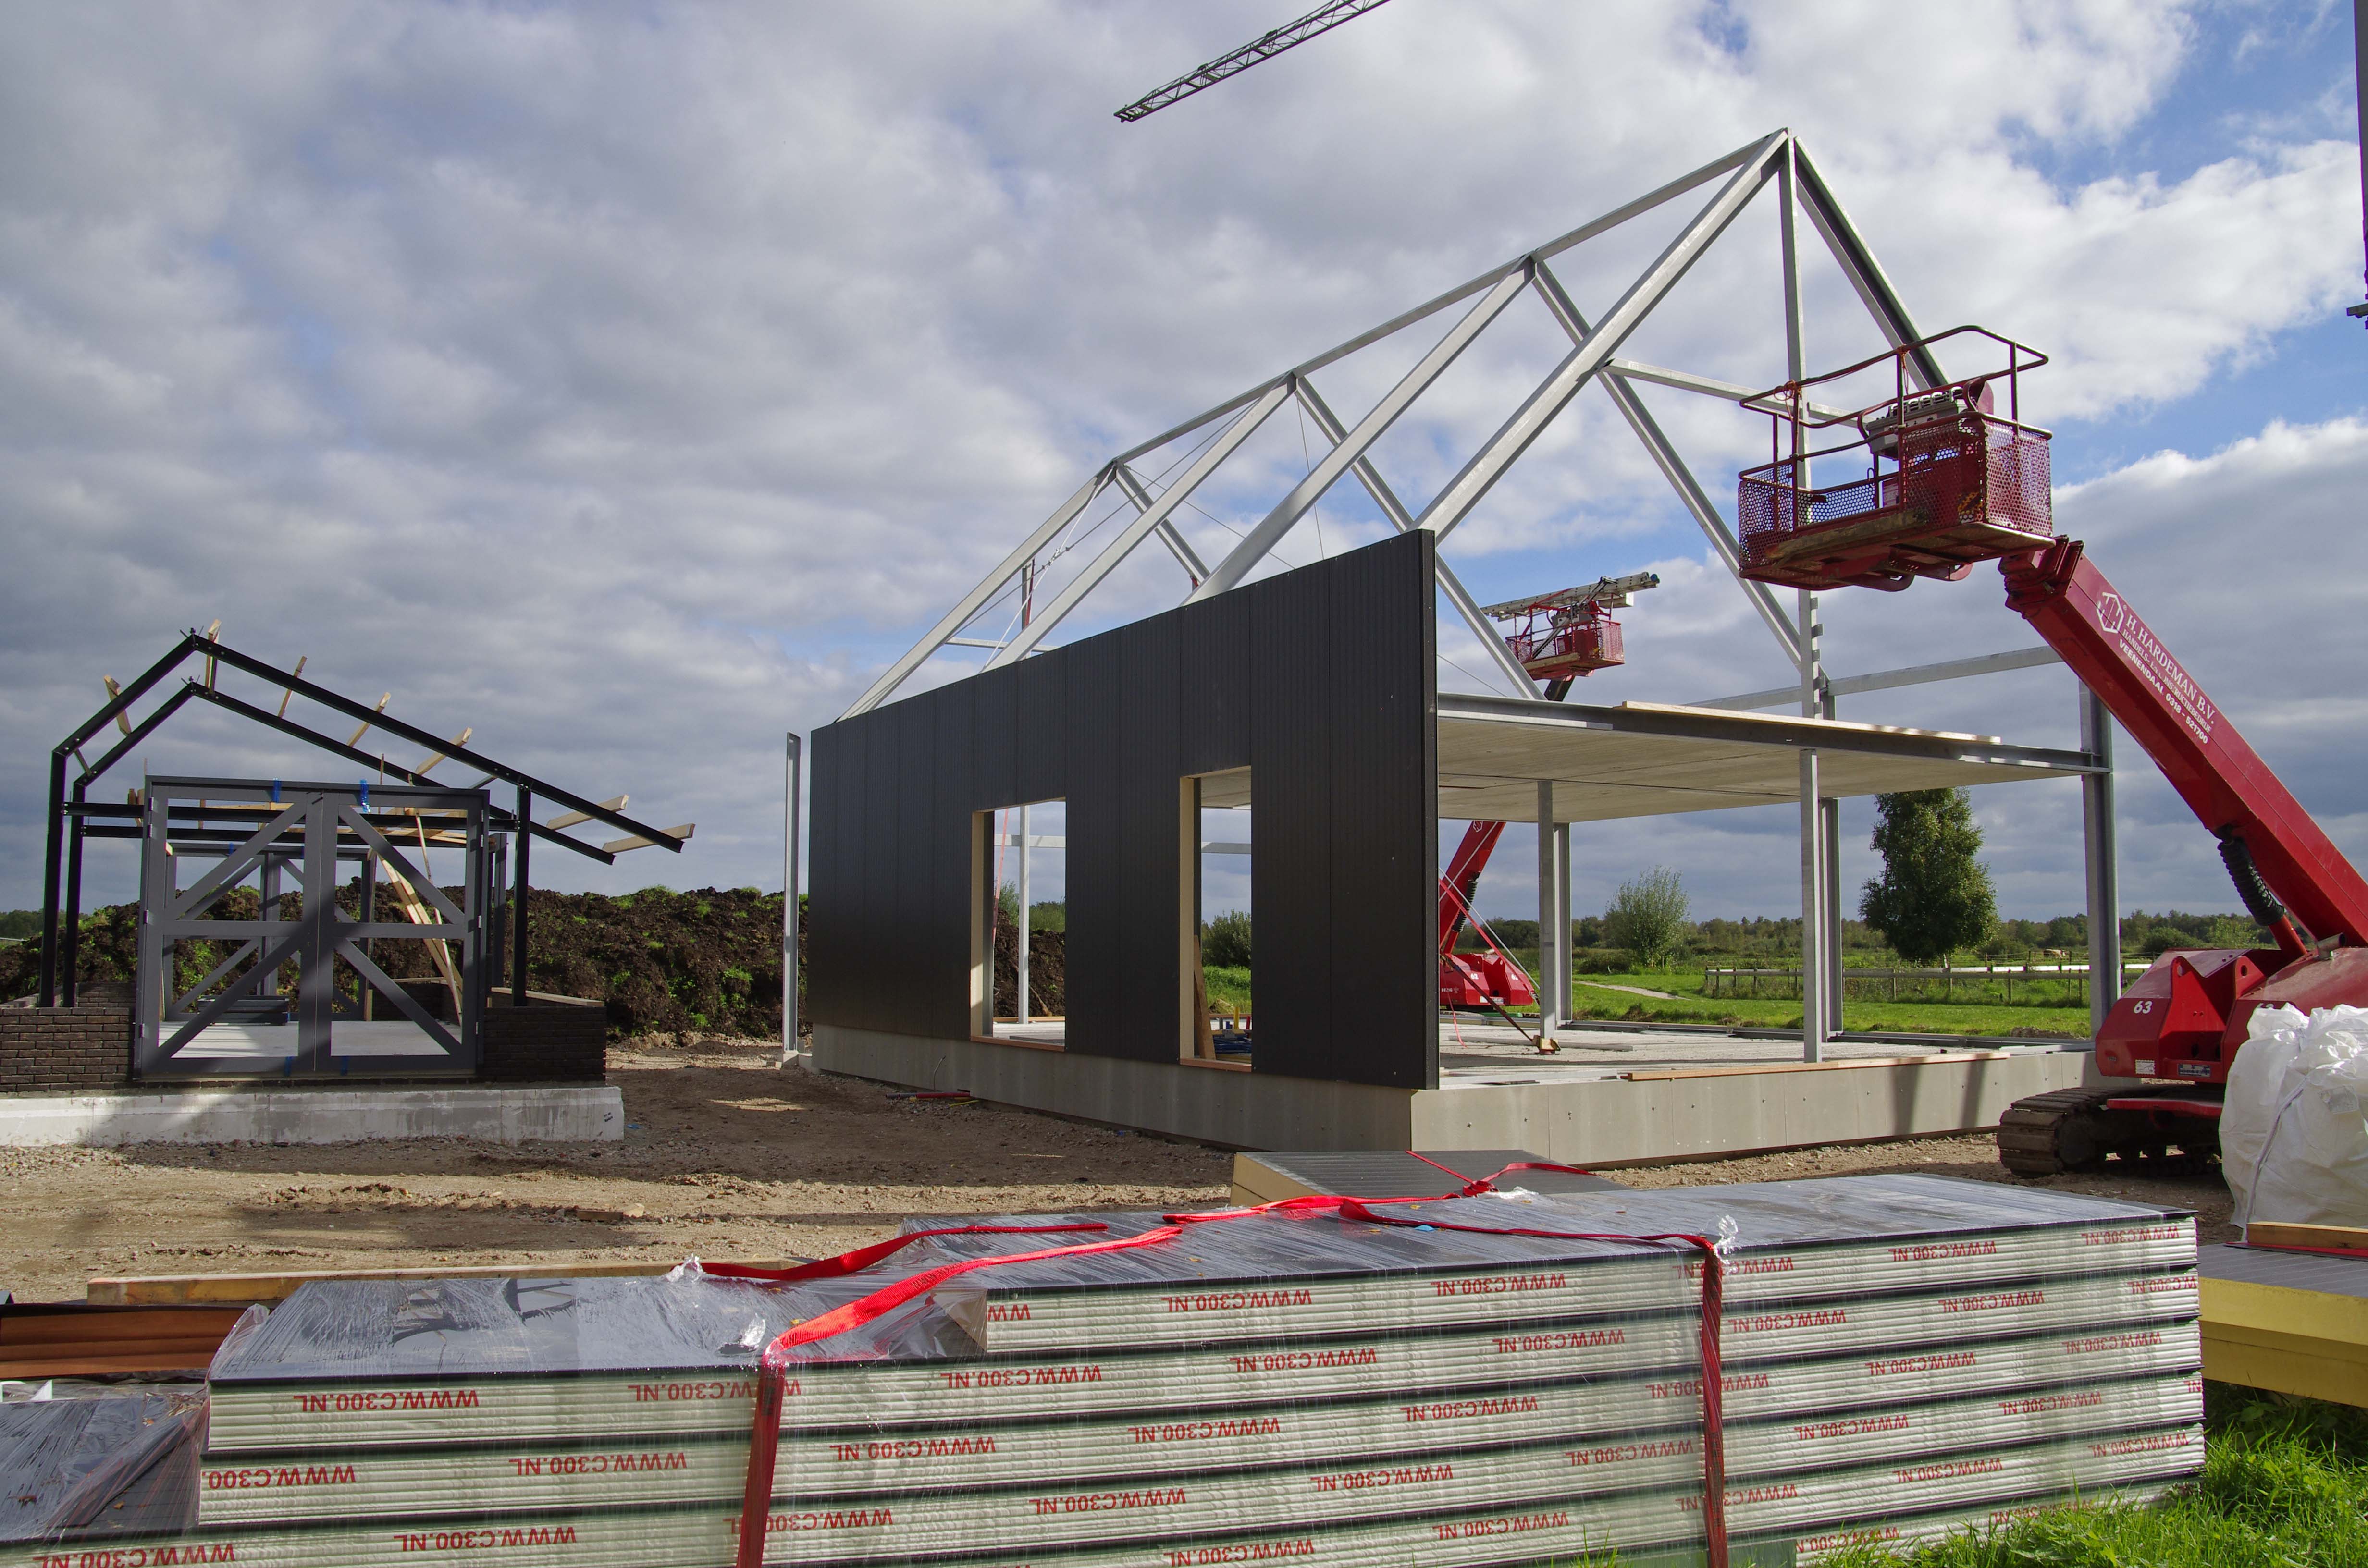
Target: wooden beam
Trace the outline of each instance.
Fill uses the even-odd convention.
[[[590,813],[582,812],[568,812],[540,825],[554,830],[559,830],[593,820]],[[606,811],[620,811],[629,802],[630,795],[620,794],[611,799],[598,803]]]
[[[371,727],[370,722],[366,720],[353,733],[347,744],[349,747],[358,745],[362,738]],[[384,693],[374,707],[373,713],[382,713],[385,708],[391,700],[391,692]]]
[[[2254,1221],[2245,1226],[2245,1240],[2249,1245],[2281,1248],[2368,1251],[2368,1228],[2293,1222]]]
[[[651,837],[636,835],[610,841],[599,846],[608,853],[616,854],[641,847],[651,846],[661,841]],[[683,824],[662,830],[672,838],[687,840],[692,836],[695,827],[694,824]]]

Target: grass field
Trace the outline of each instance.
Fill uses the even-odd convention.
[[[1860,994],[1876,989],[1873,983],[1852,984],[1845,982],[1844,1027],[1865,1031],[2003,1037],[2023,1030],[2086,1039],[2089,1032],[2088,1006],[2068,996],[2069,985],[2049,985],[2033,998],[2021,982],[2014,1001],[2006,1002],[1999,981],[1958,981],[1958,999],[1943,1000],[1937,985],[1927,999],[1911,995],[1896,1001]],[[1797,998],[1704,995],[1704,970],[1698,964],[1689,968],[1579,976],[1574,983],[1575,1017],[1798,1028],[1802,1018]],[[1210,966],[1205,971],[1211,1003],[1225,1011],[1254,1013],[1250,969]],[[1532,949],[1514,949],[1512,956],[1534,974],[1538,956]],[[1666,993],[1665,997],[1636,994],[1638,991]]]
[[[1965,1535],[1907,1553],[1863,1546],[1825,1560],[1829,1568],[2368,1568],[2368,1412],[2214,1383],[2206,1385],[2208,1446],[2205,1468],[2197,1482],[2159,1503],[2145,1507],[2072,1507],[1979,1535]]]

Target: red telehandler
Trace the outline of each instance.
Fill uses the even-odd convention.
[[[1744,576],[1812,589],[1865,585],[1896,592],[1920,577],[1960,581],[1980,559],[1999,560],[2009,608],[2022,615],[2147,754],[2214,837],[2241,899],[2273,946],[2167,952],[2114,1003],[2095,1041],[2100,1073],[2157,1082],[2123,1090],[2079,1088],[2032,1096],[2008,1108],[1998,1134],[2001,1162],[2021,1176],[2095,1168],[2112,1155],[2134,1163],[2214,1153],[2227,1073],[2257,1006],[2368,1006],[2368,885],[2075,541],[2052,535],[2047,433],[2020,421],[2018,378],[2045,358],[1978,327],[1960,327],[1831,373],[1756,394],[1745,405],[1777,401],[1770,462],[1742,473],[1737,496]],[[1917,367],[1932,381],[1932,345],[1966,335],[2004,349],[2004,369],[1938,385],[1910,385]],[[1810,404],[1805,389],[1874,372],[1888,362],[1892,391],[1878,402],[1843,414]],[[1829,477],[1856,453],[1864,468],[1843,483],[1808,483],[1813,460]],[[1812,449],[1826,430],[1844,438]]]
[[[1519,624],[1505,634],[1512,654],[1533,678],[1544,681],[1547,699],[1563,701],[1577,677],[1625,663],[1621,626],[1608,612],[1629,605],[1631,594],[1658,586],[1658,575],[1645,573],[1485,608],[1483,616]],[[1439,1002],[1447,1010],[1488,1008],[1511,1020],[1508,1008],[1534,1005],[1539,1000],[1533,980],[1496,940],[1471,911],[1474,889],[1505,826],[1502,822],[1474,821],[1440,878],[1438,908]],[[1458,953],[1454,946],[1467,918],[1486,946],[1483,952]]]

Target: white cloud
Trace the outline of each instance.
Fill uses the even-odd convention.
[[[28,11],[0,46],[0,532],[9,567],[0,589],[0,904],[34,898],[40,753],[119,676],[218,614],[228,636],[445,731],[473,722],[485,747],[595,793],[627,788],[657,816],[704,824],[685,864],[632,864],[618,880],[770,881],[780,731],[825,722],[897,648],[1110,451],[1573,222],[1782,123],[1796,126],[1925,320],[1982,316],[2060,351],[2051,417],[2177,398],[2322,304],[2348,274],[2349,172],[2315,121],[2175,179],[2113,162],[2113,147],[2193,61],[2189,8],[2129,0],[1954,7],[1819,6],[1733,36],[1707,5],[1393,6],[1138,127],[1110,121],[1115,104],[1272,22],[1265,4],[1112,7],[1031,4],[624,11],[356,3],[253,17],[218,8]],[[1591,393],[1457,537],[1458,558],[1574,577],[1672,552],[1660,483]],[[1706,262],[1636,351],[1739,380],[1773,380],[1781,356],[1759,216]],[[1475,352],[1384,450],[1384,468],[1417,507],[1561,350],[1536,316]],[[1681,697],[1750,683],[1766,637],[1688,543],[1636,635]],[[1713,481],[1760,438],[1739,415],[1669,393],[1655,405]],[[298,757],[201,725],[154,749],[158,768],[300,770]],[[1565,275],[1591,309],[1658,244],[1675,213]],[[1349,419],[1414,351],[1390,344],[1323,379]],[[1133,614],[1173,594],[1173,567],[1148,558],[1108,585],[1111,608]],[[1814,295],[1813,346],[1858,352],[1853,304],[1827,281]],[[1278,429],[1257,479],[1278,488],[1297,472],[1296,438]],[[1206,498],[1235,527],[1273,496],[1245,483]],[[2253,460],[2229,453],[2165,484],[2209,489]],[[2066,499],[2100,516],[2147,481]],[[1345,494],[1326,509],[1334,549],[1360,512]],[[1994,628],[1939,620],[1977,652]],[[2072,154],[2103,172],[2067,183]]]

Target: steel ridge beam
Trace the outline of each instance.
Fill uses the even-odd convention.
[[[965,626],[1004,585],[1085,509],[1110,481],[1115,463],[1097,472],[979,584],[949,610],[923,638],[894,663],[839,716],[843,721],[868,711],[890,696],[916,668]]]
[[[1270,388],[1291,377],[1309,375],[1439,312],[1483,291],[1531,261],[1550,258],[1596,237],[1732,171],[1753,155],[1763,142],[1745,145],[1447,290],[1284,371],[1119,455],[1114,462],[1129,462],[1258,399]]]
[[[1789,148],[1789,132],[1780,131],[1768,136],[1606,314],[1428,506],[1417,522],[1443,537],[1451,532],[1687,272],[1774,173],[1777,157]]]
[[[1779,643],[1788,659],[1797,666],[1801,659],[1801,641],[1797,628],[1764,585],[1741,577],[1739,546],[1730,529],[1637,392],[1619,373],[1607,370],[1602,386]],[[1574,343],[1583,341],[1588,330],[1586,321],[1550,270],[1542,265],[1537,275],[1538,292]]]
[[[387,772],[397,774],[414,785],[441,790],[451,789],[381,758],[222,692],[192,680],[184,689],[211,703],[366,766],[383,767]],[[528,823],[534,836],[569,847],[579,854],[613,865],[614,856],[538,824]]]
[[[1531,267],[1526,262],[1509,271],[1395,383],[1338,443],[1268,513],[1190,595],[1185,603],[1197,602],[1236,586],[1244,577],[1349,469],[1461,355],[1528,285]]]
[[[2037,647],[1829,680],[1827,688],[1833,696],[1840,697],[2062,663],[2062,658],[2052,648]],[[1800,699],[1797,685],[1691,703],[1694,707],[1747,710],[1793,702]]]
[[[530,775],[400,720],[396,720],[222,643],[206,643],[208,654],[315,701],[443,754],[447,757],[514,784],[523,785],[540,795],[628,832],[654,836],[656,842],[678,852],[682,841],[620,813],[606,810],[594,801],[546,783]],[[250,714],[261,711],[241,703]]]
[[[1021,629],[1006,647],[988,660],[985,669],[996,669],[1019,661],[1064,619],[1258,427],[1278,409],[1290,394],[1288,381],[1277,384],[1236,418],[1152,505],[1131,522],[1067,585],[1028,627]],[[1205,596],[1212,577],[1202,580],[1186,601]],[[1215,571],[1221,575],[1225,569],[1222,563]]]
[[[1504,637],[1444,560],[1433,555],[1438,585],[1499,669],[1521,695],[1539,695],[1535,681],[1512,653]],[[1414,518],[1366,455],[1359,455],[1350,468],[1394,528],[1402,534],[1414,528]],[[1299,399],[1326,437],[1337,447],[1346,435],[1342,425],[1308,379],[1302,377],[1297,381]]]
[[[2100,770],[2086,753],[2015,744],[1995,737],[1921,731],[1786,716],[1771,717],[1654,703],[1593,707],[1481,695],[1440,693],[1438,717],[1531,726],[1555,727],[1770,747],[2028,767],[2081,775]]]

